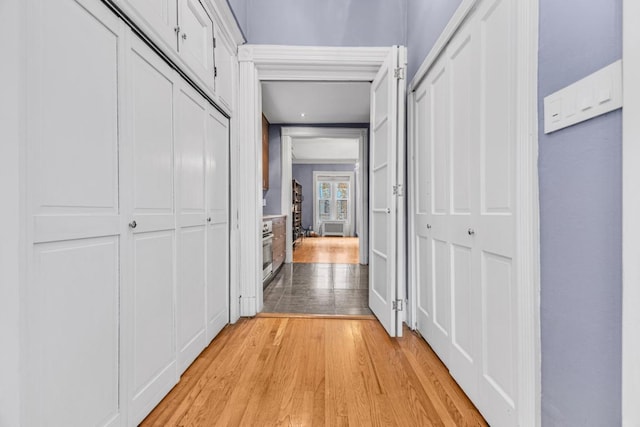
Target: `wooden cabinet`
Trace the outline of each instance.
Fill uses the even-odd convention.
[[[286,224],[286,216],[282,216],[278,217],[272,219],[273,241],[272,249],[273,259],[273,271],[275,271],[284,263],[285,255]]]
[[[303,198],[302,191],[302,186],[294,179],[292,182],[292,238],[294,246],[299,242],[303,235],[304,231],[302,227],[302,202]]]
[[[262,186],[263,190],[268,190],[269,186],[269,123],[263,113],[262,118]]]

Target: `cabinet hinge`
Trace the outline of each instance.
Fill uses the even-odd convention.
[[[399,67],[394,69],[394,78],[395,78],[399,80],[401,79],[405,79],[405,68],[403,67]]]
[[[217,77],[217,66],[214,66],[214,77]]]
[[[402,197],[404,196],[403,187],[403,185],[402,184],[398,184],[393,186],[393,195],[398,195],[396,196]]]
[[[403,300],[399,299],[392,302],[392,307],[394,311],[403,311]]]

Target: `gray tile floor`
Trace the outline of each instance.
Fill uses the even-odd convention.
[[[368,267],[356,264],[317,264],[293,263],[284,265],[264,291],[264,307],[263,312],[272,313],[338,314],[347,315],[368,315],[373,314],[368,307]]]

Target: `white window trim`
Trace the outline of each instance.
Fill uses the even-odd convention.
[[[313,171],[313,218],[314,230],[320,232],[320,225],[316,208],[318,194],[317,193],[317,187],[320,177],[328,176],[329,177],[346,177],[349,184],[348,215],[348,220],[344,221],[346,224],[346,234],[350,236],[353,235],[354,216],[353,211],[355,204],[353,196],[354,184],[354,172],[348,171]],[[332,197],[335,201],[335,194],[332,194]],[[333,223],[339,220],[332,220]]]

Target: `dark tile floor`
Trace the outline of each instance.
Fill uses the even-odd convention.
[[[319,264],[293,263],[284,265],[264,291],[264,307],[263,312],[272,313],[338,314],[347,315],[371,315],[372,313],[368,307],[368,266],[353,264]]]

